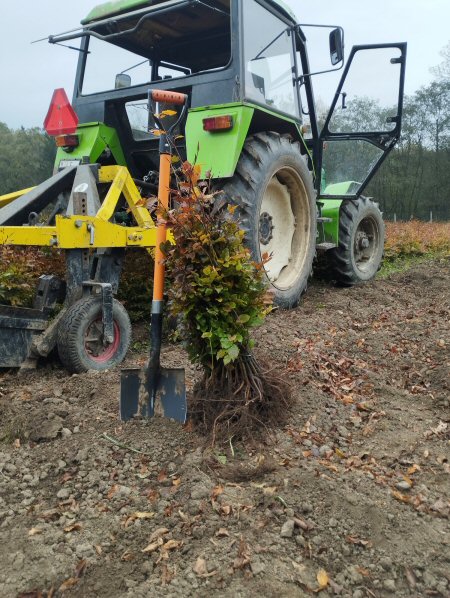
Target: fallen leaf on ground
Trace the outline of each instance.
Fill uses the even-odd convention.
[[[85,559],[83,559],[79,561],[75,569],[75,576],[76,578],[80,578],[84,573],[86,569],[87,565],[87,560]]]
[[[30,529],[28,533],[29,536],[34,536],[43,533],[43,531],[41,528],[37,527],[34,527]]]
[[[356,545],[364,547],[364,548],[372,546],[372,542],[368,541],[369,540],[364,540],[354,536],[347,536],[346,539],[347,542]]]
[[[41,513],[38,517],[39,519],[43,519],[44,521],[48,521],[58,519],[61,515],[61,513],[59,509],[51,509]]]
[[[370,577],[370,571],[362,567],[357,567],[357,571],[364,577]]]
[[[211,498],[213,501],[217,499],[217,497],[224,493],[224,487],[221,485],[217,485],[213,490],[211,494]]]
[[[157,478],[157,481],[161,483],[162,482],[166,480],[167,480],[168,476],[167,477],[167,472],[164,470],[162,470],[159,474]]]
[[[398,491],[394,490],[392,490],[392,494],[396,500],[397,500],[404,503],[410,503],[410,497],[407,496]]]
[[[243,569],[251,563],[249,548],[242,536],[239,543],[238,554],[237,558],[233,561],[233,569]]]
[[[159,538],[158,541],[151,543],[144,549],[141,551],[144,553],[152,553],[156,551],[159,547],[163,545],[163,542],[161,538]]]
[[[128,516],[123,524],[126,529],[131,523],[132,523],[137,520],[146,520],[153,519],[156,513],[152,512],[135,512]]]
[[[82,525],[79,523],[75,523],[70,525],[69,525],[64,528],[64,532],[66,533],[70,533],[75,531],[79,531],[82,529]]]
[[[167,541],[162,547],[163,550],[167,551],[171,550],[175,550],[179,548],[183,545],[183,542],[182,541],[172,540]]]
[[[225,528],[221,528],[216,532],[215,536],[218,537],[229,537],[230,534],[229,533]]]
[[[71,577],[67,579],[63,582],[59,588],[59,592],[64,592],[76,585],[79,581],[79,579]]]
[[[314,525],[311,523],[307,522],[302,519],[298,517],[295,517],[294,520],[295,525],[304,531],[310,531],[314,529]]]
[[[434,428],[432,428],[425,434],[429,436],[430,434],[439,435],[446,431],[448,427],[448,423],[441,421],[440,421],[438,425]]]
[[[199,577],[206,576],[208,573],[205,559],[199,557],[193,566],[193,570],[196,575],[201,576]]]
[[[319,588],[318,591],[320,591],[325,588],[329,585],[329,576],[327,572],[323,569],[321,569],[317,574],[317,580],[319,584]]]
[[[405,576],[410,590],[414,591],[416,587],[417,583],[416,577],[412,569],[408,567],[405,567]]]
[[[119,488],[120,487],[116,484],[114,484],[110,489],[107,495],[107,498],[110,499],[115,495]]]
[[[416,464],[415,464],[409,468],[407,472],[408,474],[409,475],[414,475],[416,472],[421,470],[420,466]]]
[[[124,552],[121,557],[121,561],[126,562],[132,561],[135,557],[134,553],[128,550]]]
[[[151,535],[149,539],[150,543],[154,542],[160,538],[170,532],[168,528],[157,528]]]

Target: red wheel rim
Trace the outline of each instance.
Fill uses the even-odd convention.
[[[94,340],[88,336],[93,333],[93,327],[97,327],[97,331],[102,329],[103,325],[101,319],[97,319],[88,326],[85,335],[85,350],[91,360],[97,363],[105,363],[114,357],[120,345],[121,335],[119,327],[115,321],[113,323],[114,338],[112,343],[106,346],[103,346],[103,334],[98,334],[98,337]],[[95,348],[91,347],[94,343]],[[100,349],[97,351],[94,349]]]

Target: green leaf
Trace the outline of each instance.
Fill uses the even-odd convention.
[[[241,314],[238,318],[237,322],[241,324],[245,324],[245,323],[249,322],[250,318],[251,317],[247,314]]]
[[[240,351],[239,347],[236,345],[232,345],[228,351],[228,355],[232,361],[236,360],[239,357]]]

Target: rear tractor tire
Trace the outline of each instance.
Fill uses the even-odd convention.
[[[340,212],[339,233],[339,245],[327,253],[330,263],[331,275],[336,282],[344,286],[351,286],[368,281],[374,278],[381,266],[384,250],[385,227],[381,211],[376,203],[364,196],[355,201],[347,201],[342,204]]]
[[[306,290],[315,254],[317,218],[316,205],[316,194],[306,156],[302,155],[299,143],[273,132],[254,134],[246,140],[234,177],[222,187],[227,201],[237,205],[239,222],[245,233],[245,242],[256,262],[262,262],[265,253],[272,257],[265,265],[265,272],[268,282],[274,293],[274,301],[280,308],[289,309],[295,307]]]
[[[103,335],[102,312],[102,300],[94,297],[87,297],[76,302],[69,308],[59,324],[57,344],[58,352],[62,363],[70,373],[81,373],[90,370],[104,371],[120,364],[126,356],[131,340],[131,325],[129,317],[124,307],[117,300],[113,300],[113,317],[114,339],[112,343],[108,344],[104,341]]]

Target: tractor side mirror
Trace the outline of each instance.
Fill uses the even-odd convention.
[[[338,64],[343,61],[344,57],[344,48],[342,32],[342,28],[336,28],[331,31],[329,40],[330,42],[330,54],[331,64],[334,66]]]
[[[120,89],[127,88],[131,86],[131,76],[127,74],[121,73],[120,73],[116,75],[115,82],[115,89]]]

